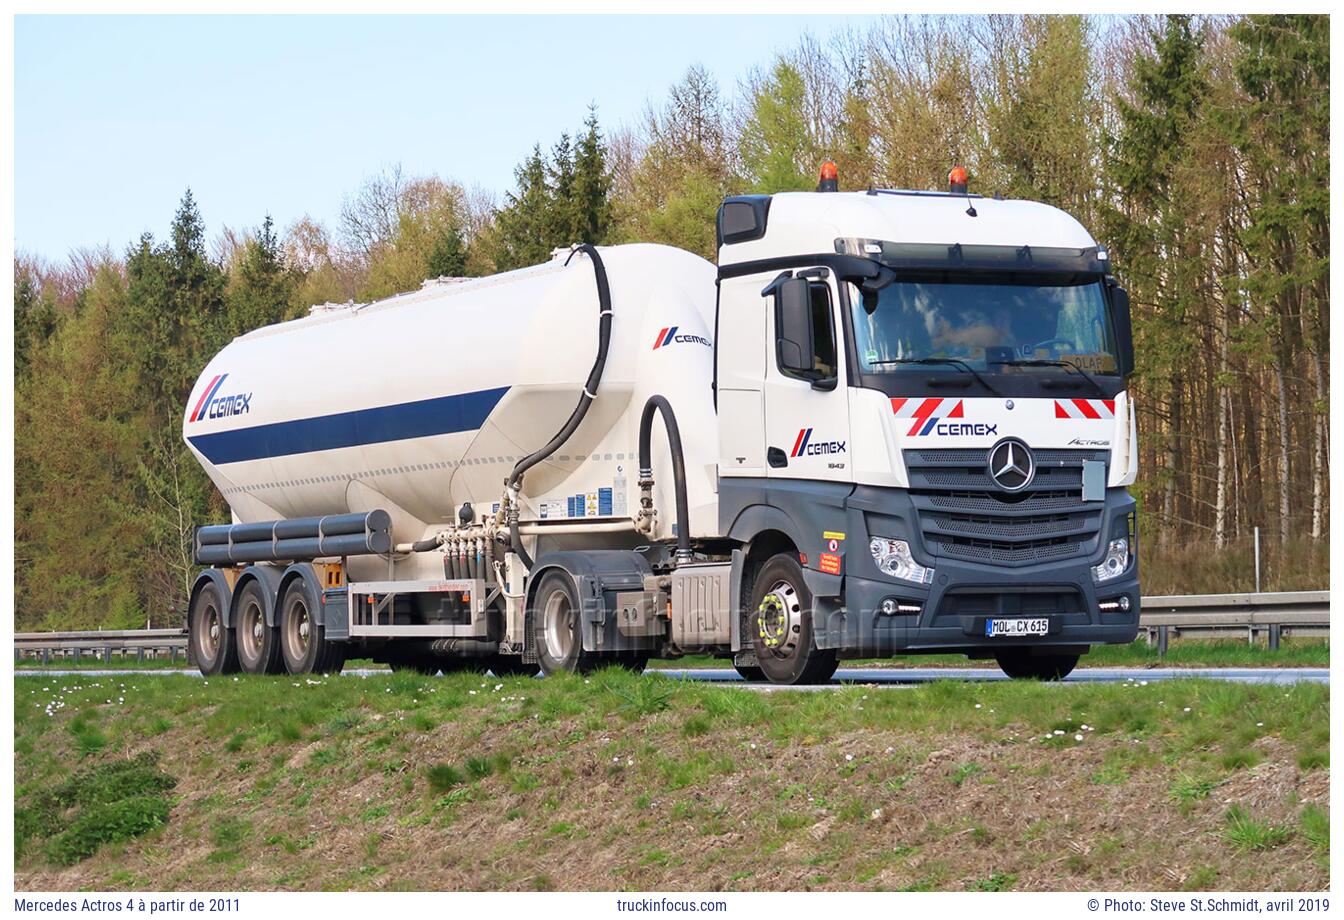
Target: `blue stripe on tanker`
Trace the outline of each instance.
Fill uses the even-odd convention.
[[[478,429],[507,392],[508,386],[468,393],[206,434],[190,436],[188,441],[212,463],[217,465],[462,432]]]

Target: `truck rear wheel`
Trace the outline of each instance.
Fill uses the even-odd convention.
[[[813,684],[828,681],[835,672],[838,662],[835,651],[818,649],[815,645],[812,624],[812,596],[807,586],[802,568],[792,554],[779,554],[768,559],[757,573],[753,583],[748,618],[760,670],[771,682],[783,684]]]
[[[191,601],[188,618],[188,637],[195,660],[202,674],[208,676],[236,673],[239,667],[233,631],[225,626],[225,605],[218,586],[211,581],[203,586]]]
[[[540,668],[546,676],[562,671],[585,672],[593,669],[597,663],[596,656],[582,648],[581,607],[572,579],[566,572],[553,570],[544,575],[534,597],[532,620]]]
[[[1006,649],[996,652],[996,660],[1001,670],[1009,677],[1015,679],[1036,679],[1044,681],[1055,681],[1063,679],[1074,669],[1081,657],[1079,654],[1054,654],[1034,655],[1027,649]]]
[[[252,674],[283,674],[285,669],[278,628],[266,625],[264,588],[259,581],[250,580],[238,596],[238,616],[234,631],[236,641],[238,661],[243,671]]]
[[[344,664],[345,646],[325,639],[324,628],[316,621],[317,602],[304,579],[295,577],[285,589],[282,596],[280,627],[281,648],[286,669],[292,674],[323,673],[338,673]]]

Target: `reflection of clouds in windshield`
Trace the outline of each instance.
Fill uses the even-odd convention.
[[[1017,354],[1047,357],[1057,353],[1109,356],[1111,348],[1102,292],[1099,283],[1073,286],[897,282],[880,292],[878,308],[871,314],[861,308],[854,309],[854,327],[861,358],[870,368],[885,362],[943,356],[984,361],[986,348],[1011,348]]]

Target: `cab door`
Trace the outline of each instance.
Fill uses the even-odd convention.
[[[849,419],[841,316],[834,274],[824,267],[783,273],[764,289],[768,319],[767,350],[764,387],[767,478],[852,482]]]

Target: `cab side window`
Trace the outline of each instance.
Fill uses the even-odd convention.
[[[824,281],[810,281],[809,286],[814,354],[813,369],[809,372],[799,373],[781,368],[781,372],[786,376],[812,381],[832,379],[837,375],[837,353],[830,288]]]

